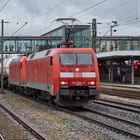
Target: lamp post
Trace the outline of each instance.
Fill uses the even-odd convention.
[[[113,83],[113,61],[111,60],[110,59],[111,63],[110,61],[109,74],[109,82]],[[113,28],[117,26],[119,26],[117,22],[118,21],[112,21],[113,25],[110,26],[110,36],[113,36]],[[110,47],[110,51],[113,51],[113,47],[112,38],[111,40],[110,44],[111,42]],[[114,31],[116,31],[115,29]]]
[[[117,26],[118,26],[120,25],[116,22],[118,21],[112,21],[113,25],[110,25],[110,36],[113,36],[113,28]],[[116,30],[115,29],[115,31],[116,31]]]

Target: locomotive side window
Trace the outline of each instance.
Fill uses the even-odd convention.
[[[31,54],[30,58],[28,59],[32,59],[33,58],[35,54]]]
[[[138,76],[140,76],[140,65],[138,65]]]
[[[60,64],[63,65],[76,65],[76,55],[74,54],[60,54]]]
[[[77,54],[77,65],[93,65],[93,63],[92,54]]]
[[[50,57],[50,64],[52,67],[53,63],[53,57]]]
[[[51,51],[51,49],[49,49],[45,55],[45,56],[49,55],[49,54]]]
[[[60,54],[60,64],[63,65],[93,65],[93,63],[92,54],[84,54],[76,53],[78,54],[73,53],[75,54]]]

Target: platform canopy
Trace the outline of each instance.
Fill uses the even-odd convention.
[[[134,57],[135,59],[139,58],[140,60],[140,51],[113,51],[111,52],[105,52],[97,53],[97,58],[100,59],[105,59],[120,58],[127,58]]]

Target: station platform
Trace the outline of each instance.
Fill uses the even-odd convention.
[[[108,83],[104,82],[106,83],[102,82],[100,83],[101,87],[105,86],[109,86],[107,87],[111,86],[116,87],[120,87],[129,88],[140,89],[140,85],[136,84],[132,85],[133,84],[126,84],[122,83],[118,84],[114,83]]]
[[[122,83],[119,84],[111,83],[101,83],[100,86],[100,92],[101,94],[112,95],[122,97],[137,99],[140,99],[140,85],[122,84],[124,83],[120,84]]]

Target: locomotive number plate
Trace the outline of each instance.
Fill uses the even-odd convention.
[[[82,77],[82,73],[78,72],[75,72],[74,75],[74,77]]]

